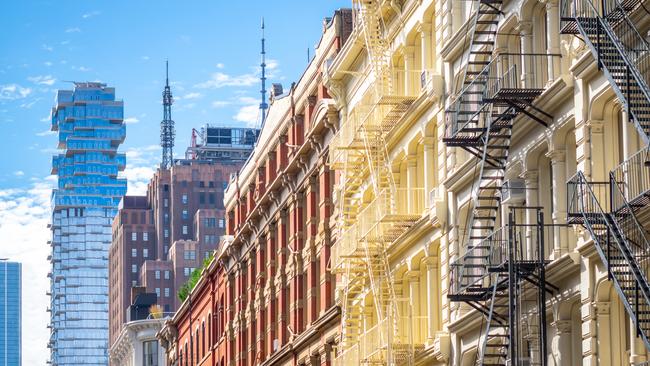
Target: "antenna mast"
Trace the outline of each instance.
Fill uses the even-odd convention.
[[[173,103],[173,99],[169,85],[168,70],[168,61],[166,61],[166,81],[164,90],[162,95],[163,99],[163,119],[161,122],[161,137],[162,157],[161,168],[165,169],[169,169],[173,163],[173,150],[175,133],[174,126],[174,122],[171,115],[171,107]]]
[[[261,69],[261,102],[259,107],[261,114],[261,126],[263,126],[265,121],[266,116],[266,112],[268,108],[268,105],[266,101],[266,90],[265,86],[266,80],[265,68],[266,70],[265,55],[266,55],[265,48],[265,35],[264,33],[265,29],[264,18],[262,18],[261,25],[261,65],[260,63]]]

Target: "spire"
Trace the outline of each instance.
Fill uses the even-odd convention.
[[[265,49],[265,28],[264,19],[262,16],[261,25],[261,79],[261,102],[259,107],[261,116],[261,124],[263,127],[266,117],[266,112],[268,108],[268,105],[266,101],[266,90],[265,86],[266,82],[266,76],[265,72],[266,68],[265,57],[266,54]]]
[[[168,61],[166,61],[166,80],[164,90],[162,94],[163,100],[163,119],[161,122],[161,130],[160,134],[161,139],[162,155],[161,168],[166,169],[170,168],[173,162],[173,150],[175,133],[174,126],[174,122],[171,115],[171,107],[173,103],[173,98],[169,84],[168,69]]]

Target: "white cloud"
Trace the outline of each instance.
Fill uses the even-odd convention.
[[[32,88],[23,87],[17,84],[6,84],[4,85],[0,85],[0,100],[12,100],[24,98],[28,96],[32,93]]]
[[[47,61],[43,63],[46,67],[50,67],[54,64],[52,62],[48,61]]]
[[[87,19],[98,15],[101,14],[99,11],[91,11],[93,12],[86,13],[82,15],[83,20],[84,19]]]
[[[53,47],[50,46],[46,44],[44,44],[40,47],[44,50],[49,52],[53,51]]]
[[[14,174],[15,176],[20,177],[25,175],[25,173],[23,171],[19,170],[17,171],[15,171]]]
[[[125,124],[134,124],[139,122],[139,119],[136,117],[127,117],[129,118],[125,118],[124,121]]]
[[[182,99],[194,99],[201,98],[202,96],[202,94],[197,92],[191,92],[187,94],[183,96],[182,95]]]
[[[232,103],[228,101],[224,101],[216,100],[211,103],[211,106],[214,108],[221,108],[227,106],[231,104]]]
[[[64,31],[67,33],[77,33],[81,32],[80,28],[76,27],[72,27],[67,29]]]
[[[212,74],[210,79],[202,83],[197,84],[196,87],[201,88],[217,88],[234,86],[237,87],[246,86],[250,86],[258,82],[259,80],[257,76],[253,74],[245,74],[234,76],[226,74],[222,72],[217,72]]]
[[[31,101],[27,102],[25,102],[20,104],[20,108],[29,109],[36,103],[41,100],[41,98],[37,98]]]
[[[224,68],[224,64],[222,63],[217,63],[215,66],[217,67],[215,68],[222,69]]]
[[[27,79],[32,82],[39,85],[46,85],[50,86],[54,84],[57,80],[50,75],[40,75],[38,76],[28,77]]]
[[[253,104],[258,102],[258,100],[252,97],[247,96],[243,96],[239,98],[238,97],[238,102],[242,104]]]
[[[36,136],[42,137],[44,136],[55,135],[56,133],[55,131],[47,130],[43,131],[38,133],[36,133]]]
[[[146,61],[147,61],[151,58],[148,56],[141,56],[141,60]]]
[[[160,161],[161,148],[157,145],[149,145],[140,147],[130,148],[126,150],[127,161],[126,170],[120,174],[128,180],[128,195],[142,195],[146,193],[147,184],[153,176]]]
[[[74,66],[72,66],[72,69],[75,70],[83,72],[86,72],[91,70],[90,68],[83,66],[78,66],[80,67]]]
[[[241,107],[235,116],[233,116],[234,119],[241,122],[246,122],[248,126],[254,126],[257,124],[259,108],[258,104],[252,104],[254,105],[249,105]]]
[[[0,245],[0,256],[22,263],[22,277],[23,329],[28,330],[24,332],[22,341],[23,365],[43,365],[47,356],[48,351],[46,347],[50,332],[46,327],[49,321],[49,314],[45,311],[50,301],[45,292],[49,289],[49,281],[46,275],[51,266],[47,259],[51,249],[46,243],[51,237],[50,231],[47,227],[50,217],[50,196],[53,185],[53,179],[49,178],[35,180],[32,185],[19,189],[10,189],[0,190],[0,237],[8,239],[7,243]]]

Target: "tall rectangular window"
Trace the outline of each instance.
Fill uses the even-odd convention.
[[[161,274],[160,270],[156,270],[155,273],[155,279],[159,280],[160,278],[161,280]]]
[[[143,241],[148,241],[148,232],[144,232],[143,235]]]
[[[158,298],[160,298],[161,293],[160,288],[155,288],[155,292]]]
[[[164,291],[164,296],[166,297],[170,297],[170,290],[169,288],[165,288]]]
[[[183,194],[182,197],[182,202],[183,204],[187,204],[188,202],[188,198],[187,194]]]
[[[132,268],[132,273],[137,273],[137,265],[135,264],[133,264],[131,270]]]
[[[136,241],[137,239],[137,232],[133,232],[131,235],[131,237],[132,241]]]
[[[163,202],[163,206],[165,207],[169,207],[169,202],[168,198],[164,198]]]
[[[188,210],[183,210],[182,213],[182,219],[186,220],[190,217],[189,216]]]
[[[170,278],[170,272],[169,270],[165,270],[164,273],[164,279],[169,280]]]
[[[168,229],[164,229],[164,237],[167,238],[169,237],[169,231]]]
[[[182,233],[183,235],[187,235],[188,233],[188,227],[187,225],[183,225],[182,228]]]
[[[158,353],[158,342],[154,340],[152,341],[147,341],[143,343],[143,366],[159,366]]]
[[[136,248],[132,248],[131,256],[134,258],[137,257],[137,250]]]
[[[143,251],[143,258],[148,258],[148,248],[144,248]]]

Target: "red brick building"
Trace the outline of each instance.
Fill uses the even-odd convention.
[[[149,183],[146,196],[125,196],[113,224],[113,238],[109,253],[109,341],[111,346],[120,333],[122,325],[127,321],[127,308],[130,304],[131,288],[135,286],[145,287],[147,292],[157,294],[157,303],[166,312],[174,312],[181,304],[176,292],[188,281],[193,270],[201,267],[204,259],[209,257],[217,246],[219,239],[225,232],[225,209],[223,205],[224,192],[229,180],[243,165],[245,154],[250,155],[258,130],[223,128],[218,130],[235,130],[248,132],[251,137],[245,144],[238,140],[230,143],[209,144],[211,151],[223,150],[234,156],[230,159],[222,156],[210,160],[186,159],[176,160],[170,169],[158,169]]]
[[[328,167],[328,146],[338,124],[338,109],[324,85],[323,76],[327,61],[337,54],[350,34],[352,26],[351,10],[340,10],[324,22],[324,32],[311,62],[297,84],[293,84],[287,93],[283,94],[275,87],[266,121],[252,156],[229,185],[224,197],[227,214],[227,233],[214,258],[189,297],[159,334],[171,365],[330,365],[333,358],[332,348],[338,333],[340,308],[334,302],[335,278],[329,271],[332,239],[332,193],[335,177]]]

